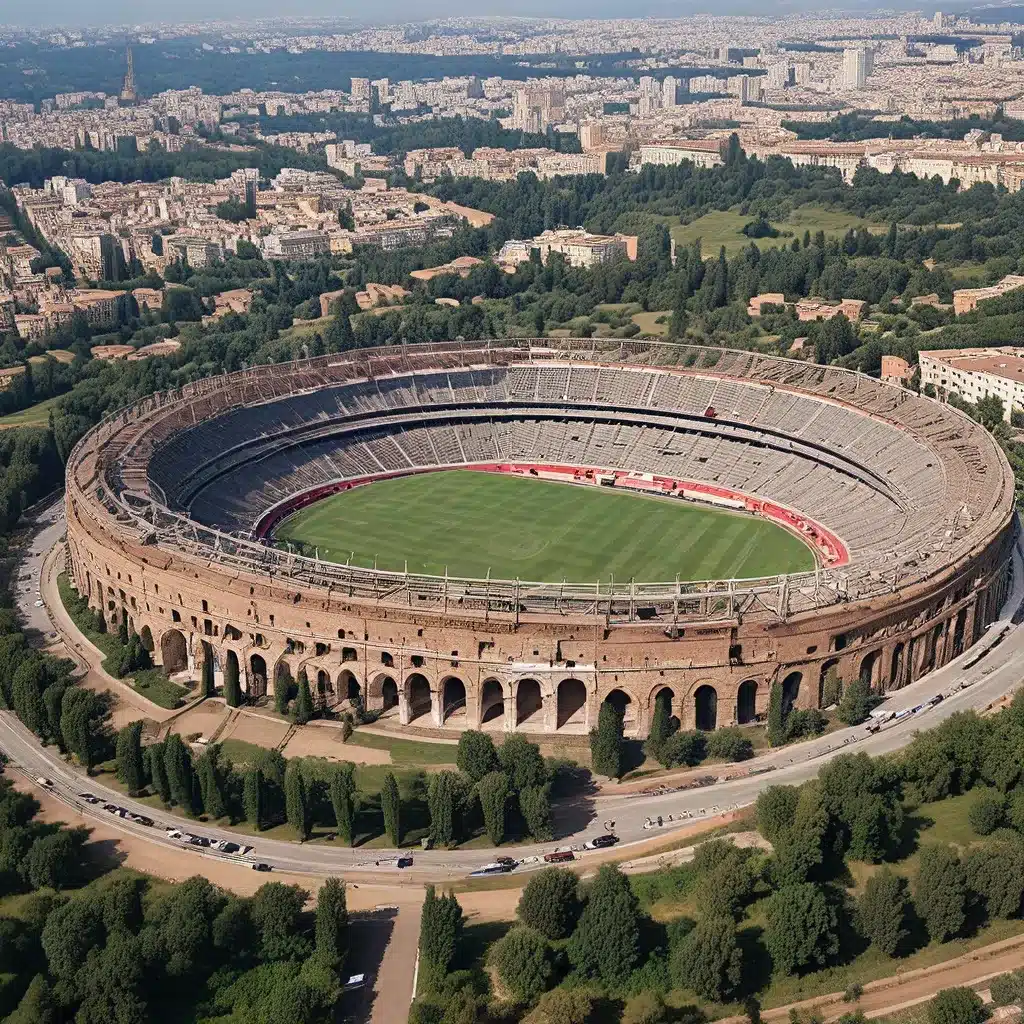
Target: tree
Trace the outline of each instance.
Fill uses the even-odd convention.
[[[420,948],[420,967],[425,991],[435,991],[445,979],[455,959],[463,924],[461,907],[453,894],[437,896],[431,884],[427,889],[421,915]]]
[[[970,850],[964,862],[964,869],[968,889],[984,901],[986,911],[991,918],[1009,918],[1019,916],[1024,899],[1024,850],[1017,841],[1009,842],[997,842]]]
[[[88,837],[89,831],[82,827],[73,829],[62,828],[55,832],[35,838],[22,866],[22,871],[32,889],[48,888],[58,890],[75,884],[80,878],[82,862],[82,849]]]
[[[696,896],[697,905],[704,918],[728,917],[737,921],[753,893],[755,880],[749,866],[749,858],[746,852],[733,848],[731,854],[725,857],[709,871],[698,885]]]
[[[348,921],[345,885],[339,878],[329,877],[319,891],[315,919],[315,952],[322,962],[333,970],[338,970],[344,962],[348,951]]]
[[[127,788],[130,795],[137,794],[145,788],[146,782],[145,760],[141,744],[143,722],[139,720],[125,726],[119,731],[116,746],[117,777]]]
[[[547,774],[543,758],[538,745],[530,742],[520,734],[512,733],[504,741],[498,751],[500,769],[509,776],[514,791],[521,794],[525,789],[542,785],[547,781]]]
[[[266,798],[265,793],[266,783],[260,767],[252,767],[245,773],[243,784],[243,810],[247,821],[260,831],[266,827]]]
[[[494,771],[488,774],[480,780],[477,788],[486,831],[493,845],[499,846],[505,838],[505,811],[510,789],[508,778],[504,773]]]
[[[227,812],[227,803],[225,795],[226,778],[230,772],[230,764],[222,764],[220,744],[210,744],[198,760],[196,767],[204,811],[211,819],[216,820],[225,816]]]
[[[201,695],[204,697],[212,697],[215,692],[215,681],[214,666],[212,648],[207,642],[203,642],[202,648],[204,653],[201,674]]]
[[[742,953],[737,941],[735,921],[730,917],[703,918],[677,945],[672,954],[671,967],[674,980],[679,984],[691,989],[703,998],[720,1002],[729,997],[741,981]]]
[[[1018,969],[1011,972],[1007,972],[992,979],[989,985],[993,1003],[997,1006],[1004,1006],[1024,1000],[1024,970]]]
[[[918,913],[924,922],[929,935],[933,940],[944,941],[959,934],[964,925],[966,916],[967,887],[964,869],[955,851],[951,848],[935,844],[923,846],[919,855],[919,864],[914,893],[914,902]]]
[[[428,806],[431,824],[431,837],[435,845],[450,846],[456,843],[461,837],[461,810],[463,791],[460,778],[457,773],[447,770],[443,770],[431,775],[428,786]]]
[[[671,712],[671,696],[668,690],[662,689],[656,696],[649,734],[645,746],[645,751],[648,756],[660,760],[660,751],[662,745],[672,733]]]
[[[522,893],[517,909],[517,915],[522,922],[551,940],[557,940],[569,937],[575,928],[581,909],[578,893],[579,877],[569,869],[552,867],[544,869],[530,878]]]
[[[775,747],[783,745],[786,739],[785,728],[785,718],[783,706],[783,698],[781,685],[777,680],[772,683],[770,691],[767,724],[767,735],[770,745]]]
[[[771,956],[775,972],[784,975],[790,975],[811,967],[824,966],[839,951],[839,929],[835,901],[825,887],[808,882],[785,886],[772,897],[765,933],[765,942]]]
[[[614,705],[605,700],[600,707],[597,728],[590,732],[590,745],[593,770],[598,774],[613,778],[620,778],[623,772],[623,718]]]
[[[521,1000],[532,1001],[551,986],[554,974],[552,949],[541,935],[528,927],[518,926],[511,929],[493,948],[493,961],[503,984]]]
[[[518,796],[520,811],[530,834],[536,841],[549,841],[552,837],[550,799],[550,784],[527,787],[520,791]]]
[[[401,813],[401,802],[397,782],[392,772],[388,771],[384,777],[381,789],[380,798],[383,815],[385,833],[393,846],[400,847],[402,840]]]
[[[163,759],[172,802],[178,805],[187,813],[195,813],[195,775],[190,751],[177,733],[170,733],[163,744]]]
[[[37,974],[33,978],[14,1012],[6,1020],[7,1024],[57,1024],[60,1019],[56,1002],[49,984],[43,974]]]
[[[354,840],[354,825],[355,813],[354,800],[355,796],[354,765],[348,761],[333,767],[329,782],[329,794],[335,817],[338,834],[342,841],[351,846]]]
[[[736,762],[744,761],[753,757],[754,752],[751,740],[743,734],[740,729],[733,727],[718,729],[706,736],[706,750],[709,757]]]
[[[1003,824],[1006,818],[1007,811],[1006,800],[1004,796],[996,791],[989,790],[978,793],[968,812],[968,819],[973,830],[980,835],[985,836],[989,835]]]
[[[640,960],[640,915],[636,899],[626,877],[616,867],[607,865],[600,868],[596,877],[589,887],[585,906],[567,948],[570,960],[581,974],[597,977],[608,986],[622,986]]]
[[[669,1012],[660,994],[655,991],[643,991],[627,999],[623,1011],[620,1024],[666,1024],[670,1021]]]
[[[309,943],[299,925],[304,906],[310,894],[298,885],[288,885],[278,882],[269,882],[260,887],[250,901],[250,906],[252,921],[260,933],[260,957],[267,962],[305,957],[309,954]]]
[[[862,934],[885,955],[892,956],[896,954],[907,934],[906,924],[909,899],[906,879],[893,873],[887,866],[868,879],[865,889],[857,904],[857,923]]]
[[[165,767],[164,752],[164,743],[151,744],[146,750],[150,776],[153,789],[165,805],[169,805],[171,801],[171,790]]]
[[[973,989],[963,987],[940,990],[929,1003],[927,1009],[927,1024],[982,1024],[987,1018],[987,1012],[981,999]]]
[[[682,765],[695,766],[705,759],[707,755],[707,738],[704,732],[698,730],[676,731],[661,745],[659,760],[666,767],[674,767]]]
[[[304,725],[314,717],[314,707],[308,679],[305,669],[301,669],[298,675],[298,690],[292,714],[293,720],[297,725]]]
[[[870,681],[858,676],[847,686],[836,712],[838,720],[848,725],[856,725],[868,719],[871,707],[871,694]]]
[[[300,764],[293,760],[288,763],[285,775],[285,793],[286,815],[289,824],[294,828],[301,841],[308,839],[311,831],[312,823],[311,809]]]
[[[757,826],[762,836],[774,846],[779,844],[792,826],[800,793],[798,787],[775,785],[763,790],[757,798],[756,807]]]
[[[577,988],[568,989],[557,988],[542,995],[534,1009],[522,1020],[522,1024],[593,1024],[594,997],[585,990]]]
[[[460,736],[458,745],[456,762],[459,769],[475,783],[479,783],[487,774],[495,770],[498,763],[497,752],[490,735],[478,730],[465,730]]]
[[[232,707],[237,707],[241,705],[242,701],[239,673],[239,665],[236,657],[230,651],[226,658],[224,672],[224,695],[227,706]]]

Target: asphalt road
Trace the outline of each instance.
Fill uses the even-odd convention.
[[[797,784],[814,776],[823,763],[843,752],[862,751],[876,755],[895,751],[910,741],[917,730],[932,727],[959,710],[982,709],[1017,688],[1024,677],[1024,629],[1011,622],[1024,599],[1024,560],[1019,546],[1015,549],[1014,586],[998,621],[988,628],[978,643],[948,665],[902,690],[894,691],[882,707],[892,711],[921,708],[869,735],[864,724],[774,751],[730,770],[746,770],[747,775],[694,790],[654,795],[635,794],[586,796],[556,805],[554,819],[556,842],[515,847],[518,858],[537,858],[553,849],[576,846],[606,830],[603,823],[612,819],[623,846],[754,802],[762,789],[773,784]],[[0,749],[29,776],[50,779],[55,796],[91,816],[156,843],[180,847],[181,842],[168,838],[163,828],[141,826],[84,803],[77,794],[89,792],[119,806],[156,818],[158,823],[215,839],[238,840],[238,833],[197,823],[135,802],[64,762],[55,749],[41,747],[36,738],[10,712],[0,712]],[[320,843],[308,844],[257,838],[250,859],[285,870],[319,875],[400,870],[388,863],[397,851],[351,849]],[[440,880],[463,876],[489,859],[485,852],[459,851],[416,851],[413,877]],[[44,555],[59,538],[64,524],[52,511],[42,513],[41,528],[20,575],[30,574],[35,582]],[[24,616],[33,626],[45,617],[35,605],[37,581],[18,596]],[[945,698],[934,707],[922,706],[937,693]],[[196,848],[197,857],[228,856]],[[48,618],[35,628],[46,634],[52,629]],[[661,815],[662,826],[650,826]]]

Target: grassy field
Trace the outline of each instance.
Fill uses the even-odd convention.
[[[791,244],[794,237],[802,239],[805,230],[813,234],[822,229],[829,238],[841,237],[850,229],[864,226],[877,231],[885,230],[884,226],[874,224],[842,211],[834,211],[818,206],[809,205],[795,210],[783,221],[773,222],[773,226],[785,233],[777,238],[750,239],[741,232],[744,225],[755,219],[752,215],[741,213],[737,207],[726,211],[713,211],[686,225],[676,225],[671,230],[677,246],[690,244],[698,238],[702,239],[702,251],[706,259],[717,254],[721,246],[725,247],[727,255],[731,257],[754,241],[761,249]]]
[[[505,579],[592,581],[613,574],[617,580],[639,580],[739,578],[812,569],[813,555],[799,539],[763,520],[641,495],[467,471],[449,471],[384,481],[331,496],[288,519],[277,533],[280,538],[317,546],[320,558],[400,571],[408,560],[408,571],[484,578],[486,574]]]
[[[389,737],[377,734],[364,732],[356,729],[346,742],[351,745],[389,751],[393,763],[397,765],[410,765],[425,766],[454,764],[456,760],[457,746],[453,744],[436,743]]]
[[[0,417],[0,429],[7,429],[21,427],[47,426],[49,421],[49,414],[51,407],[63,396],[57,396],[38,403],[15,413]]]

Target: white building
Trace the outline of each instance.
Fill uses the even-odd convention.
[[[931,385],[940,397],[954,393],[967,402],[974,403],[992,395],[1003,401],[1005,421],[1010,421],[1012,409],[1024,409],[1024,348],[1007,346],[998,348],[919,351],[920,380],[922,386]]]
[[[685,161],[690,161],[699,167],[706,168],[722,165],[727,141],[723,139],[699,140],[686,140],[681,139],[642,144],[639,151],[639,163],[666,166],[678,165]]]
[[[842,74],[841,83],[844,90],[858,90],[864,87],[867,76],[867,54],[865,48],[847,48],[843,52]]]

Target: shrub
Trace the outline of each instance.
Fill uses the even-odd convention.
[[[493,961],[503,984],[520,999],[527,1001],[534,1000],[550,987],[554,974],[552,950],[542,935],[528,927],[518,926],[510,930],[493,948]]]
[[[750,739],[743,735],[740,729],[734,727],[719,729],[713,732],[707,737],[706,748],[709,757],[722,759],[735,762],[743,761],[753,757],[753,745]]]
[[[989,1016],[979,996],[970,988],[961,987],[940,990],[928,1005],[927,1014],[928,1024],[981,1024]]]
[[[990,981],[990,991],[994,1005],[1003,1006],[1021,1002],[1024,998],[1024,968],[997,976]]]
[[[677,732],[669,737],[660,747],[660,761],[666,767],[674,767],[682,765],[695,766],[705,759],[707,755],[707,737],[703,732],[693,730]]]

